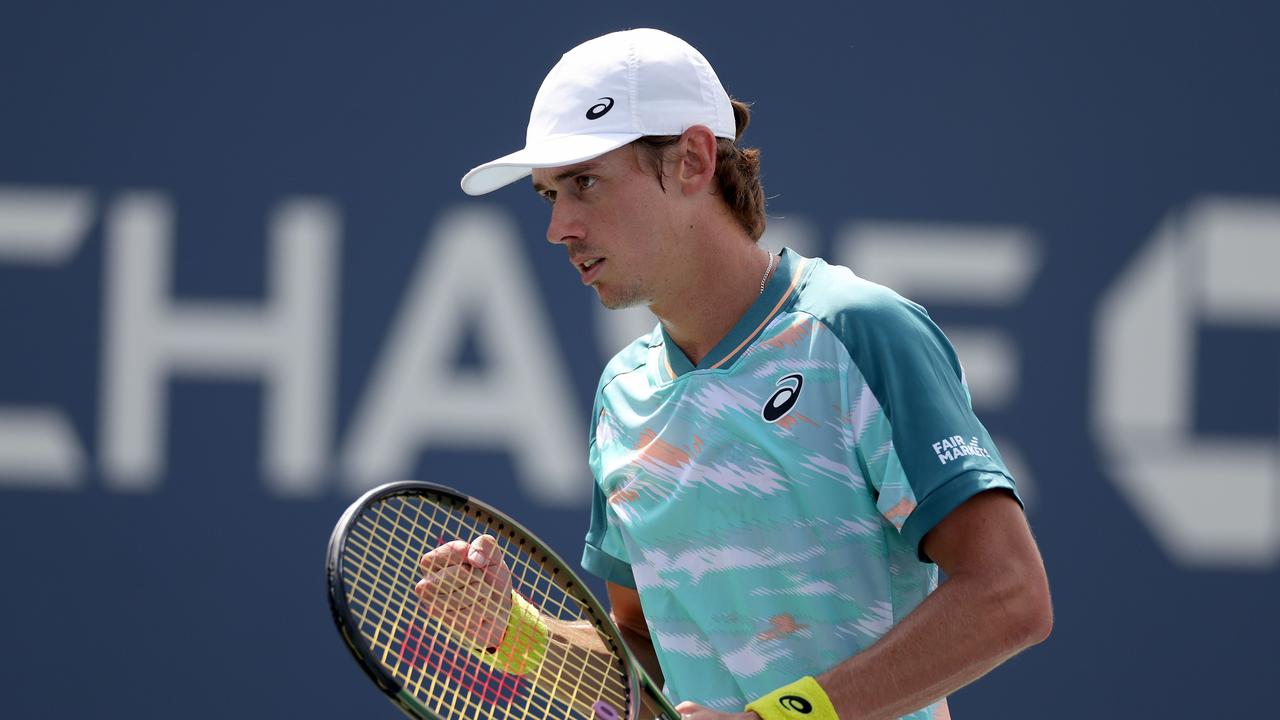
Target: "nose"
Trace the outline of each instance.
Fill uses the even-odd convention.
[[[550,244],[565,244],[581,238],[585,234],[580,213],[573,206],[571,198],[558,199],[552,206],[551,218],[548,225],[546,237]]]

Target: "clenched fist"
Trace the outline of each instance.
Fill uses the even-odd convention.
[[[469,543],[459,540],[448,542],[425,554],[419,562],[424,578],[416,584],[415,591],[428,614],[438,620],[459,637],[459,641],[478,648],[493,648],[499,645],[505,632],[512,604],[512,590],[511,573],[504,561],[496,539],[488,535],[481,535]]]

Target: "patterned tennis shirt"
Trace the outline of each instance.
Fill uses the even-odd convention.
[[[592,516],[582,563],[587,571],[638,592],[670,696],[729,712],[801,676],[819,674],[866,648],[912,611],[938,584],[937,568],[921,553],[921,538],[946,515],[974,494],[991,489],[1017,490],[989,435],[974,415],[960,364],[949,342],[922,308],[844,268],[784,251],[768,286],[741,320],[696,367],[658,326],[614,357],[602,374],[593,411],[589,459],[595,482]],[[947,718],[945,699],[906,718]]]

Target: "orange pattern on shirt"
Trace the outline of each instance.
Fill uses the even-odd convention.
[[[647,429],[639,436],[634,448],[638,453],[637,460],[642,461],[646,460],[674,467],[678,467],[689,464],[691,459],[689,453],[677,446],[659,438],[653,430]]]

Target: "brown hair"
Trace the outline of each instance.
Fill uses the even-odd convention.
[[[718,137],[715,175],[718,191],[738,223],[753,241],[758,241],[766,228],[765,201],[759,166],[760,151],[756,148],[741,148],[737,144],[750,122],[750,106],[738,100],[731,100],[736,126],[734,141]],[[648,136],[637,139],[634,144],[642,161],[651,165],[664,192],[664,164],[667,149],[679,141],[680,136]]]

